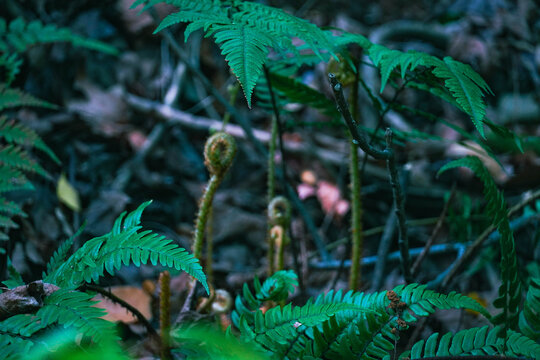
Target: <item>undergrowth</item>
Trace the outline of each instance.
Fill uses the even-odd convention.
[[[281,197],[288,222],[271,219],[269,241],[276,241],[276,264],[272,253],[270,275],[262,284],[256,277],[251,287],[247,284],[236,298],[231,316],[233,325],[224,332],[200,323],[176,323],[168,334],[161,334],[161,357],[180,352],[190,358],[267,359],[411,359],[466,356],[505,357],[540,359],[540,276],[530,276],[524,302],[514,239],[505,198],[478,157],[466,157],[445,165],[439,173],[461,166],[470,168],[483,182],[487,213],[499,233],[501,284],[498,297],[493,304],[500,312],[493,315],[475,300],[457,292],[443,293],[414,282],[381,292],[333,291],[311,298],[303,306],[287,302],[298,283],[297,275],[291,270],[282,270],[290,211],[287,199]],[[427,92],[455,106],[469,117],[478,134],[473,134],[443,119],[384,99],[372,88],[365,89],[381,118],[390,110],[413,113],[457,130],[465,139],[472,140],[496,159],[486,139],[486,127],[494,134],[513,141],[517,149],[522,149],[520,137],[487,119],[484,96],[493,94],[488,85],[470,66],[448,57],[442,59],[417,51],[403,52],[372,43],[365,37],[336,29],[326,30],[282,10],[257,3],[237,0],[166,1],[136,0],[132,6],[144,5],[143,11],[162,1],[174,5],[179,9],[160,23],[155,32],[169,32],[175,24],[185,23],[184,40],[197,30],[213,38],[242,88],[249,108],[255,103],[272,113],[276,122],[275,136],[282,125],[280,116],[286,114],[285,103],[298,103],[315,108],[335,121],[344,118],[353,143],[372,156],[387,161],[397,211],[403,211],[394,155],[394,143],[441,139],[418,131],[404,132],[363,129],[349,108],[356,100],[354,96],[347,102],[343,96],[344,71],[340,70],[331,78],[337,105],[320,92],[305,85],[297,78],[300,68],[331,60],[351,65],[359,62],[348,49],[352,46],[360,47],[380,73],[380,94],[388,85],[398,92],[406,88]],[[25,284],[11,265],[0,299],[0,359],[37,358],[69,358],[82,349],[91,357],[124,358],[114,324],[101,318],[105,311],[94,307],[95,286],[106,273],[113,275],[121,266],[149,264],[186,272],[202,284],[209,296],[201,308],[208,309],[218,296],[199,263],[214,192],[231,163],[237,147],[230,145],[213,145],[212,160],[205,153],[212,177],[201,203],[193,243],[194,256],[168,239],[141,227],[141,215],[150,202],[146,202],[133,211],[120,215],[109,233],[87,241],[72,254],[73,237],[65,241],[51,258],[41,279]],[[17,19],[9,23],[0,18],[0,67],[4,70],[0,85],[0,112],[25,105],[54,109],[53,105],[11,86],[22,65],[21,54],[30,47],[49,42],[63,41],[115,55],[118,51],[107,45],[75,35],[68,29]],[[0,194],[33,189],[28,177],[32,173],[47,178],[51,177],[29,153],[37,148],[59,164],[58,159],[35,132],[13,119],[13,112],[0,116]],[[397,341],[420,319],[447,309],[466,309],[474,311],[491,324],[441,335],[435,332],[398,355]],[[17,226],[12,217],[25,215],[20,205],[4,196],[0,198],[0,237],[8,241],[9,228]],[[410,281],[405,215],[398,213],[403,277]],[[356,78],[351,84],[359,87],[359,67],[349,66]],[[169,300],[161,300],[161,310],[168,314]],[[212,168],[213,161],[224,162],[223,169]],[[376,139],[375,146],[366,141],[368,134]],[[217,134],[215,138],[233,139],[229,135]],[[275,190],[271,188],[269,201],[274,201]]]

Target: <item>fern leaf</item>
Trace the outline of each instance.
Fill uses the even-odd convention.
[[[150,262],[154,265],[158,264],[184,271],[199,280],[208,292],[208,286],[202,268],[196,259],[184,249],[179,247],[170,240],[149,231],[141,231],[140,220],[143,209],[151,203],[146,202],[133,212],[127,215],[121,214],[115,223],[111,232],[103,236],[89,240],[66,261],[46,276],[44,280],[62,287],[69,286],[75,287],[85,282],[97,281],[106,271],[111,275],[123,265],[127,265],[131,262],[137,266]]]
[[[279,302],[285,300],[294,290],[298,283],[296,274],[292,271],[287,271],[283,270],[277,272],[270,277],[261,285],[257,277],[255,277],[254,282],[255,294],[250,291],[246,282],[243,287],[243,296],[237,295],[235,302],[235,309],[230,316],[234,325],[239,328],[240,326],[240,319],[243,315],[248,324],[252,325],[254,321],[254,314],[262,305],[266,301],[272,301]]]
[[[70,42],[72,45],[79,46],[113,55],[117,55],[118,51],[113,47],[103,42],[89,39],[73,34],[69,28],[59,28],[52,24],[46,25],[37,20],[28,23],[21,18],[17,18],[7,25],[4,19],[0,19],[0,50],[4,52],[24,52],[33,45],[54,42]]]
[[[487,201],[487,212],[493,223],[497,228],[500,234],[501,262],[501,273],[502,283],[499,289],[499,296],[494,303],[495,307],[502,309],[502,313],[494,317],[491,321],[495,324],[505,324],[504,331],[510,328],[515,329],[518,321],[518,309],[521,299],[521,285],[518,276],[518,271],[514,237],[509,222],[507,210],[507,205],[502,192],[498,191],[497,187],[490,174],[478,157],[469,156],[450,162],[441,168],[438,173],[439,174],[450,169],[458,167],[466,167],[472,170],[476,176],[478,176],[484,185],[484,195]]]
[[[22,65],[22,60],[15,54],[4,53],[0,57],[0,69],[1,67],[5,68],[5,79],[0,79],[0,83],[4,82],[8,86],[11,84],[20,70],[20,66]]]
[[[506,351],[504,340],[497,336],[498,329],[495,328],[489,331],[487,325],[486,327],[463,330],[453,335],[449,333],[439,337],[439,333],[434,333],[426,341],[422,340],[413,345],[412,349],[400,355],[400,359],[408,358],[413,359],[420,359],[428,357],[457,357],[465,355],[488,355],[492,356],[499,355],[503,355],[517,357],[522,356],[535,359],[540,359],[540,346],[530,339],[516,332],[511,332],[509,335],[508,349]]]
[[[48,173],[33,159],[31,158],[27,152],[20,147],[12,145],[5,146],[0,146],[0,165],[6,166],[22,170],[26,172],[32,173],[36,173],[44,177],[49,177]]]
[[[405,78],[407,70],[413,70],[419,66],[430,68],[432,74],[436,77],[444,82],[444,89],[451,95],[458,107],[470,116],[473,123],[483,138],[485,138],[483,126],[486,105],[483,100],[484,93],[493,94],[486,82],[468,65],[457,61],[448,56],[442,59],[421,52],[411,51],[405,53],[397,50],[392,50],[380,45],[374,45],[369,48],[369,55],[375,66],[379,67],[381,72],[381,92],[382,92],[392,72],[398,67],[401,69],[401,77]],[[439,90],[434,90],[430,88],[430,92],[448,101],[448,95]],[[424,89],[417,84],[413,83],[417,88]]]
[[[10,88],[3,84],[0,83],[0,111],[8,108],[24,106],[40,107],[53,109],[57,108],[57,106],[16,89]]]
[[[50,274],[52,274],[56,272],[66,260],[68,257],[69,252],[73,245],[74,239],[78,237],[84,229],[85,225],[83,224],[76,233],[62,243],[49,260],[47,264],[47,271],[42,274],[42,277],[45,278]]]
[[[373,310],[352,304],[340,303],[318,304],[309,303],[301,307],[293,307],[289,304],[282,308],[276,307],[268,310],[264,314],[259,310],[255,313],[254,326],[250,327],[245,320],[241,320],[240,330],[245,338],[255,341],[263,347],[273,352],[277,358],[288,358],[288,353],[299,341],[303,340],[302,334],[306,332],[308,329],[321,324],[329,319],[339,313],[356,313],[357,316],[361,313],[374,313]]]
[[[540,341],[540,278],[536,277],[531,277],[526,299],[522,311],[519,316],[519,328],[522,333],[537,342]]]
[[[178,5],[182,10],[178,12],[171,14],[164,18],[154,32],[154,34],[159,32],[173,25],[184,22],[190,23],[184,33],[184,39],[186,42],[191,33],[202,28],[205,32],[213,25],[219,26],[220,25],[231,24],[231,20],[228,16],[227,10],[218,3],[214,2],[196,1],[198,2],[186,1],[184,3]]]
[[[49,148],[37,134],[35,131],[21,124],[16,123],[14,120],[8,120],[7,117],[2,116],[0,119],[0,138],[4,138],[7,143],[34,147],[44,152],[53,160],[58,164],[60,164],[60,160],[56,156],[53,151]]]
[[[274,45],[274,40],[267,34],[255,28],[236,24],[222,26],[212,33],[220,47],[223,54],[233,72],[242,86],[249,107],[251,107],[251,97],[256,83],[261,73],[269,51],[268,47]]]
[[[3,193],[11,191],[18,191],[22,190],[33,191],[34,189],[33,185],[32,185],[20,170],[7,166],[4,164],[0,163],[0,193]]]
[[[21,359],[21,354],[27,354],[30,350],[33,345],[33,342],[23,339],[19,337],[13,336],[6,334],[0,332],[0,349],[2,349],[1,358],[3,360],[10,360]]]
[[[60,289],[45,298],[44,305],[36,314],[41,326],[47,326],[57,322],[65,327],[74,327],[84,335],[92,337],[94,341],[99,342],[103,340],[108,340],[116,338],[114,330],[114,324],[100,318],[107,313],[102,309],[92,306],[98,301],[91,301],[92,295],[68,289]]]

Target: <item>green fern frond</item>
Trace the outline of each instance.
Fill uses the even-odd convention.
[[[359,314],[352,318],[345,315],[339,314],[315,330],[305,341],[306,345],[306,354],[316,357],[343,358],[359,358],[363,359],[382,358],[392,350],[398,338],[397,332],[392,330],[400,328],[398,318],[409,323],[416,322],[417,318],[430,315],[437,309],[445,309],[464,308],[473,309],[489,317],[487,311],[476,301],[463,295],[453,292],[447,295],[437,293],[431,290],[427,290],[425,285],[411,284],[406,286],[400,285],[393,290],[401,299],[404,304],[401,314],[387,310],[390,303],[385,292],[371,294],[348,292],[343,295],[340,291],[321,295],[315,300],[315,304],[342,303],[354,304],[377,311],[377,314]]]
[[[251,292],[246,282],[243,287],[243,296],[237,295],[235,302],[235,309],[231,315],[232,322],[236,327],[240,328],[240,319],[243,315],[248,324],[252,325],[254,321],[254,313],[262,306],[264,302],[269,301],[279,302],[287,299],[289,295],[293,292],[298,283],[296,274],[292,271],[281,270],[275,273],[270,277],[264,281],[262,285],[256,276],[253,281],[255,293]]]
[[[33,345],[32,342],[18,337],[9,335],[0,332],[0,349],[2,349],[1,360],[9,360],[20,359],[22,354],[27,354],[30,350]]]
[[[231,20],[228,16],[227,9],[220,4],[220,2],[212,1],[187,1],[177,1],[174,5],[179,7],[181,11],[171,14],[164,18],[154,32],[154,34],[159,32],[166,28],[179,23],[190,23],[184,33],[184,39],[186,42],[191,33],[197,30],[202,29],[206,32],[214,23],[216,26],[228,24],[232,24]]]
[[[519,316],[519,328],[522,333],[537,342],[540,342],[540,278],[536,277],[531,277],[526,299],[522,310]]]
[[[128,215],[124,213],[119,216],[115,223],[111,232],[103,236],[89,240],[66,261],[46,276],[44,280],[62,287],[69,286],[75,287],[80,285],[84,282],[96,281],[103,276],[105,271],[112,275],[123,265],[133,264],[139,266],[148,262],[184,271],[199,280],[208,292],[208,287],[205,276],[197,259],[165,237],[148,231],[139,232],[140,228],[140,217],[144,208],[148,206],[151,202],[145,202],[138,209]]]
[[[274,44],[274,39],[266,33],[255,28],[239,24],[234,24],[221,27],[217,30],[213,31],[214,36],[221,49],[221,51],[233,72],[242,86],[249,107],[251,107],[251,97],[256,83],[260,75],[267,56],[269,52],[269,48]]]
[[[9,86],[13,81],[20,70],[20,66],[22,65],[22,61],[17,54],[4,53],[0,57],[0,68],[5,68],[5,79],[0,79],[0,83],[4,82]]]
[[[43,272],[42,277],[47,279],[48,274],[52,274],[58,271],[58,270],[67,259],[70,251],[74,243],[74,239],[78,237],[84,229],[85,224],[79,228],[76,233],[62,243],[59,247],[54,253],[47,263],[46,272]]]
[[[59,28],[52,24],[46,25],[37,20],[32,21],[28,23],[21,18],[17,18],[7,25],[5,19],[0,19],[0,51],[7,53],[20,53],[37,44],[57,42],[69,42],[73,45],[82,47],[117,56],[118,52],[114,47],[100,41],[89,39],[73,34],[71,30],[67,28]]]
[[[465,355],[502,355],[516,357],[522,356],[527,358],[540,359],[540,345],[528,338],[516,332],[510,331],[508,345],[508,349],[505,350],[505,344],[504,340],[497,336],[499,330],[495,328],[489,331],[487,326],[480,328],[473,328],[461,331],[455,334],[449,333],[439,337],[439,333],[434,333],[426,341],[422,340],[414,344],[410,352],[408,351],[400,355],[400,359],[410,358],[411,359],[420,359],[428,357],[439,357],[444,356],[453,357],[457,357]]]
[[[21,124],[16,123],[14,120],[9,120],[4,116],[0,116],[0,138],[3,138],[7,143],[34,147],[44,152],[54,161],[58,164],[60,164],[60,160],[56,156],[52,150],[47,146],[35,131]]]
[[[250,108],[253,90],[262,71],[263,66],[266,62],[270,47],[283,54],[290,53],[298,54],[298,48],[294,46],[291,39],[296,37],[303,41],[308,48],[321,58],[323,54],[332,55],[333,47],[326,34],[315,25],[305,20],[298,18],[279,9],[253,2],[243,1],[222,2],[209,0],[198,2],[178,0],[169,2],[179,7],[180,11],[165,18],[155,31],[158,32],[172,25],[182,22],[190,22],[183,37],[187,38],[194,30],[203,29],[206,37],[213,36],[228,64],[242,86],[248,104]],[[162,1],[136,1],[132,7],[144,4],[148,7]]]
[[[22,170],[29,173],[36,173],[44,177],[49,177],[48,173],[42,168],[37,161],[31,158],[29,154],[25,150],[18,146],[14,145],[7,145],[5,146],[0,146],[0,166],[4,166]]]
[[[243,316],[240,322],[240,330],[244,339],[254,341],[263,347],[269,350],[279,359],[291,358],[290,351],[301,346],[306,332],[315,326],[320,325],[334,316],[338,314],[348,314],[358,316],[363,313],[376,313],[372,309],[352,304],[341,303],[317,304],[309,303],[300,307],[293,307],[290,303],[283,308],[277,307],[270,309],[264,313],[259,309],[255,314],[254,323],[253,327],[249,325]]]
[[[113,339],[117,337],[114,330],[114,324],[100,318],[107,313],[103,309],[92,306],[98,302],[91,300],[93,295],[68,289],[60,289],[45,298],[44,305],[36,314],[40,322],[40,326],[56,323],[65,327],[74,327],[83,334],[91,337],[96,342]]]
[[[402,52],[397,50],[392,50],[380,45],[374,45],[369,48],[369,55],[375,66],[379,67],[381,72],[381,92],[382,92],[392,72],[399,66],[401,78],[405,78],[407,70],[414,71],[419,65],[430,69],[431,73],[437,78],[444,81],[444,86],[438,90],[429,87],[430,92],[448,102],[450,96],[454,99],[451,103],[457,104],[459,108],[469,115],[473,123],[481,135],[485,137],[483,126],[486,106],[483,100],[484,93],[493,94],[486,82],[468,65],[455,60],[450,57],[446,57],[442,60],[428,54],[415,51]],[[422,89],[426,88],[413,82],[413,86]]]
[[[0,198],[0,213],[4,213],[10,215],[8,216],[13,216],[17,215],[19,216],[26,217],[27,216],[21,208],[20,205],[12,201],[9,201],[1,197]]]
[[[21,91],[17,89],[7,87],[5,83],[0,83],[0,111],[9,108],[24,106],[40,107],[54,109],[58,106],[37,98],[27,93]]]
[[[499,315],[493,317],[492,322],[495,324],[504,324],[504,330],[516,328],[518,319],[518,309],[521,299],[521,285],[518,276],[518,269],[514,238],[508,218],[507,205],[502,192],[499,191],[492,177],[479,158],[471,156],[470,156],[450,162],[441,168],[438,173],[439,174],[450,169],[458,167],[466,167],[472,170],[475,175],[484,183],[484,196],[487,201],[487,211],[488,215],[492,220],[492,224],[496,226],[500,234],[501,262],[501,275],[502,283],[499,289],[499,296],[494,302],[494,306],[503,310]]]
[[[0,163],[0,193],[5,193],[5,192],[26,190],[27,191],[32,191],[35,189],[34,187],[20,170],[4,165]]]

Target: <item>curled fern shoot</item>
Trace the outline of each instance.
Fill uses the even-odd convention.
[[[289,202],[284,196],[277,196],[268,204],[268,211],[269,223],[271,227],[269,239],[271,243],[270,248],[276,252],[276,258],[271,258],[269,259],[272,263],[271,267],[278,271],[283,270],[284,264],[284,248],[288,241],[288,237],[287,233],[290,225],[291,217],[291,207]]]
[[[519,279],[514,237],[509,223],[507,205],[502,192],[499,191],[492,177],[479,158],[471,156],[470,156],[450,162],[441,168],[438,173],[438,175],[450,169],[458,167],[466,167],[472,170],[475,175],[480,178],[484,185],[484,195],[487,201],[487,211],[488,215],[492,220],[492,224],[496,226],[501,236],[499,241],[501,250],[501,275],[502,283],[499,289],[499,296],[494,302],[494,306],[502,310],[502,313],[492,318],[492,322],[497,325],[504,324],[503,331],[505,334],[508,329],[516,329],[518,320],[518,309],[521,299],[521,284]]]
[[[204,235],[206,228],[206,224],[216,190],[223,179],[227,171],[232,164],[237,149],[235,139],[230,135],[222,132],[218,132],[210,137],[207,141],[205,145],[204,155],[205,159],[205,164],[211,175],[210,179],[205,189],[201,199],[195,225],[195,230],[192,244],[194,255],[197,259],[201,259]]]

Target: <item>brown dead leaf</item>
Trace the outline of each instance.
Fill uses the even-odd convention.
[[[151,309],[151,296],[146,291],[141,288],[132,286],[116,286],[109,289],[116,296],[125,301],[137,309],[146,319],[150,320],[152,316]],[[132,313],[122,306],[98,294],[92,299],[99,302],[95,306],[106,310],[108,314],[102,317],[105,320],[116,322],[118,321],[126,323],[137,323],[137,318]]]

